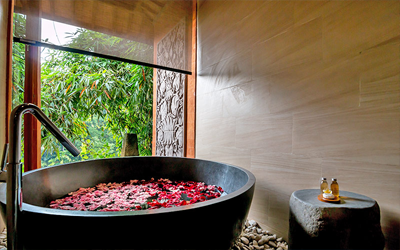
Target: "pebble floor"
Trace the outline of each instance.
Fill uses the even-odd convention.
[[[5,228],[3,231],[3,232],[0,233],[0,250],[6,250],[7,248],[7,233]]]

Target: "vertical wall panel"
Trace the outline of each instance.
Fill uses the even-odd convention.
[[[185,120],[184,115],[185,89],[186,75],[164,70],[158,70],[156,86],[157,90],[155,98],[157,99],[156,112],[157,112],[156,123],[156,155],[161,156],[173,156],[184,157],[184,124]],[[157,49],[157,63],[161,65],[176,67],[183,67],[185,64],[185,38],[186,28],[184,20],[176,25],[158,44]]]
[[[157,155],[180,156],[194,156],[194,136],[195,132],[194,115],[195,101],[192,95],[186,101],[185,96],[195,93],[195,73],[189,78],[185,75],[154,69],[153,103],[153,131],[152,154]],[[159,12],[154,20],[154,46],[156,51],[153,60],[164,66],[181,65],[195,66],[191,53],[196,50],[192,35],[195,24],[191,22],[196,15],[195,11],[196,5],[194,1],[166,1],[165,7]],[[189,105],[191,105],[189,109],[185,108]],[[186,125],[190,128],[188,131]]]
[[[400,215],[400,111],[400,2],[394,0],[372,1],[220,1],[206,0],[201,2],[198,14],[198,60],[199,68],[197,88],[196,157],[231,163],[251,170],[257,177],[255,196],[249,216],[257,220],[266,228],[287,238],[289,197],[294,190],[317,187],[321,176],[338,178],[341,189],[367,195],[377,200],[381,208],[382,224],[387,243],[387,249],[399,249]]]

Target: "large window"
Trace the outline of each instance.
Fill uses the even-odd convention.
[[[41,107],[44,111],[62,132],[78,146],[82,152],[78,158],[71,157],[45,129],[41,130],[41,151],[42,166],[46,166],[80,160],[120,156],[122,141],[126,133],[134,133],[138,135],[140,155],[151,155],[152,127],[152,115],[153,72],[152,68],[98,57],[46,48],[42,48],[40,69],[41,81]],[[58,43],[67,44],[79,43],[81,45],[86,43],[86,50],[92,50],[94,45],[106,47],[119,42],[118,38],[92,31],[41,19],[43,41],[50,43],[55,39]],[[27,45],[15,42],[13,46],[13,106],[24,102],[25,76],[25,53]],[[24,32],[26,19],[24,15],[14,13],[14,31]],[[138,44],[126,42],[123,47],[128,51]]]

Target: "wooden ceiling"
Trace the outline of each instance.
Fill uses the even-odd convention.
[[[48,19],[92,30],[144,43],[153,45],[154,35],[154,24],[163,12],[164,8],[168,5],[175,4],[179,4],[179,1],[161,0],[15,0],[15,12],[25,14],[30,12],[29,7],[33,4],[29,4],[28,1],[38,1],[41,15],[42,18]]]

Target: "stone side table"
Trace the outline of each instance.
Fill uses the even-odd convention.
[[[289,249],[383,249],[385,244],[380,222],[380,209],[378,203],[374,200],[368,197],[355,193],[344,191],[340,191],[341,202],[337,204],[320,201],[317,198],[321,191],[317,189],[306,189],[293,192],[290,199],[290,214],[289,245]]]

